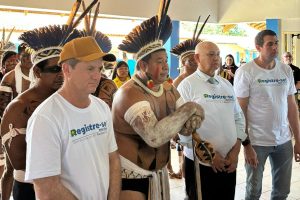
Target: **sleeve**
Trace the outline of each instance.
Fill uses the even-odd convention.
[[[182,97],[181,97],[177,99],[176,104],[176,109],[177,109],[185,103]]]
[[[297,66],[297,70],[295,70],[295,77],[294,77],[296,81],[300,81],[300,70]]]
[[[183,100],[183,102],[188,102],[190,99],[190,91],[188,83],[184,80],[178,85],[177,89],[181,96]]]
[[[251,78],[247,71],[244,70],[243,67],[240,67],[236,72],[234,80],[234,90],[237,97],[246,98],[244,97],[249,97],[250,91],[250,78]]]
[[[297,92],[294,81],[294,77],[293,72],[291,68],[291,67],[288,66],[287,68],[288,70],[288,75],[290,86],[289,84],[289,89],[288,93],[289,95],[293,95]]]
[[[107,112],[108,114],[108,119],[109,123],[108,132],[109,132],[108,137],[108,146],[109,144],[108,148],[110,154],[111,153],[117,150],[118,148],[115,137],[113,126],[112,115],[108,107],[107,108],[106,114]]]
[[[46,117],[38,115],[34,115],[29,119],[27,129],[26,138],[27,146],[26,165],[25,180],[30,182],[35,179],[58,175],[61,174],[61,140],[59,135],[60,131],[58,127],[50,120]]]
[[[177,89],[179,92],[181,96],[183,102],[188,102],[190,99],[189,94],[188,96],[189,92],[189,88],[187,82],[183,80],[179,85],[177,88]],[[192,136],[190,135],[191,136],[186,136],[179,134],[178,134],[180,139],[180,143],[184,146],[189,147],[187,148],[192,148]]]
[[[235,127],[236,125],[237,138],[241,139],[241,141],[243,141],[247,138],[247,134],[245,132],[245,128],[246,124],[245,123],[245,118],[242,109],[241,109],[239,104],[236,98],[235,102],[234,111]]]

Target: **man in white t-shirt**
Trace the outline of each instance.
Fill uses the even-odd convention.
[[[231,83],[225,79],[215,74],[215,71],[219,68],[220,62],[220,51],[217,45],[211,42],[206,41],[197,44],[195,54],[195,59],[199,68],[195,72],[183,80],[178,86],[178,90],[185,102],[191,101],[197,103],[203,107],[205,112],[205,119],[200,128],[196,130],[200,138],[211,143],[216,153],[211,163],[200,162],[199,167],[200,167],[202,195],[202,200],[223,199],[234,199],[235,195],[236,177],[236,170],[241,143],[246,139],[245,130],[245,122],[243,114],[234,93]],[[195,183],[194,160],[193,149],[188,147],[184,147],[185,163],[185,174],[186,192],[190,199],[197,199],[195,196],[196,192]],[[184,142],[189,138],[180,135],[181,141]]]
[[[33,181],[35,191],[38,199],[119,199],[121,174],[119,156],[113,130],[112,118],[109,107],[100,99],[91,95],[96,89],[99,83],[101,77],[102,61],[114,61],[116,57],[111,54],[103,53],[93,37],[83,37],[71,41],[65,44],[60,55],[60,60],[57,62],[61,65],[64,77],[64,82],[62,88],[60,89],[41,104],[32,115],[28,123],[26,139],[27,143],[26,173],[24,178],[28,181]]]
[[[296,91],[293,77],[293,73],[290,67],[276,60],[278,53],[278,40],[275,32],[268,30],[263,30],[256,35],[255,42],[256,48],[259,53],[259,57],[241,67],[237,72],[235,76],[234,89],[242,109],[246,118],[246,132],[249,137],[247,144],[244,148],[245,154],[247,176],[246,195],[246,200],[257,200],[260,198],[262,189],[262,181],[265,162],[269,158],[272,170],[272,188],[271,199],[286,199],[290,191],[290,187],[293,155],[292,139],[290,129],[294,135],[295,139],[294,153],[296,162],[300,162],[300,144],[299,119],[294,94]]]

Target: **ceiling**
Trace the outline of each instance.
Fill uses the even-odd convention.
[[[169,10],[169,14],[173,20],[188,21],[196,21],[199,15],[206,16],[210,13],[211,17],[209,23],[220,23],[224,24],[228,23],[249,22],[259,22],[274,18],[279,19],[300,19],[300,0],[190,0],[186,1],[180,0],[172,0]],[[119,16],[143,18],[148,18],[156,14],[159,3],[159,0],[101,0],[100,14]],[[75,0],[53,0],[49,1],[37,0],[0,0],[0,6],[19,7],[30,10],[35,9],[39,9],[61,11],[69,11],[72,5]],[[93,0],[86,0],[87,5]]]

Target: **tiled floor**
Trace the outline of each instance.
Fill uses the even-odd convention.
[[[237,172],[237,180],[235,200],[243,200],[244,198],[246,182],[246,173],[244,167],[244,161],[243,150],[242,147],[239,158],[239,162]],[[300,163],[293,162],[293,168],[291,184],[291,191],[288,200],[300,200]],[[183,200],[185,196],[184,179],[170,179],[171,196],[171,200]],[[270,200],[271,186],[272,186],[271,179],[270,166],[267,160],[264,173],[262,193],[261,200]],[[178,170],[178,158],[176,150],[172,150],[172,165],[175,172],[179,171]]]
[[[244,162],[243,149],[241,148],[238,167],[237,172],[237,182],[235,200],[244,200],[245,186],[246,185],[245,181],[246,175],[244,167]],[[293,168],[291,184],[291,191],[289,196],[287,200],[300,200],[300,163],[293,162]],[[171,200],[183,200],[185,197],[184,179],[170,179]],[[271,191],[271,183],[270,166],[268,160],[266,163],[263,181],[263,189],[262,187],[263,192],[260,200],[269,200]],[[179,171],[178,170],[178,158],[176,150],[172,150],[172,165],[175,172]],[[9,200],[13,200],[12,196]]]

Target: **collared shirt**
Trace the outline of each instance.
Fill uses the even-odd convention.
[[[211,77],[198,70],[182,81],[178,86],[178,90],[185,102],[192,101],[198,103],[203,107],[205,114],[205,118],[201,126],[197,131],[201,139],[205,140],[211,143],[216,151],[218,151],[224,158],[226,156],[236,142],[237,138],[241,138],[243,141],[246,137],[245,130],[245,122],[243,114],[234,93],[232,85],[225,79],[217,75]],[[184,153],[188,158],[193,160],[193,150],[190,148],[184,148]],[[181,136],[179,137],[184,140],[188,139],[187,137]],[[209,83],[213,80],[213,84]]]

